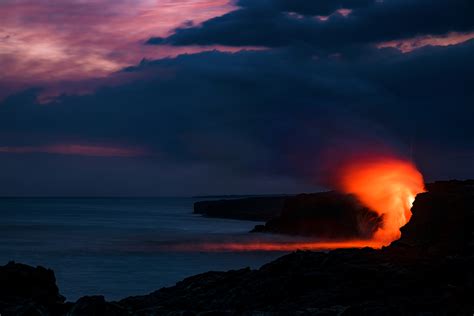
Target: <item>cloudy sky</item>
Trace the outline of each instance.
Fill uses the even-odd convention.
[[[313,191],[326,186],[325,166],[359,153],[394,153],[414,160],[427,180],[474,177],[474,2],[469,0],[69,0],[2,0],[0,6],[0,195],[128,195],[132,196],[267,193]]]

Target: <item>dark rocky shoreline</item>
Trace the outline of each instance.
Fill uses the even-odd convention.
[[[263,225],[256,226],[252,232],[272,233],[305,236],[321,238],[326,240],[337,239],[366,239],[372,237],[373,233],[378,229],[382,222],[382,218],[375,212],[363,206],[351,195],[343,194],[333,191],[308,194],[302,194],[286,198],[281,213],[269,220]]]
[[[265,196],[261,197],[252,197],[236,198],[200,201],[194,203],[194,213],[210,217],[257,221],[267,221],[280,215],[288,196]]]
[[[162,289],[147,295],[126,298],[117,302],[107,302],[100,296],[84,297],[73,303],[65,303],[56,285],[53,271],[40,267],[35,268],[15,263],[10,263],[0,268],[0,312],[2,316],[15,315],[471,315],[474,311],[474,253],[473,229],[474,221],[474,181],[451,181],[428,184],[428,192],[417,195],[412,211],[413,215],[409,223],[402,228],[402,238],[379,251],[370,248],[337,250],[326,252],[296,251],[254,270],[248,268],[225,272],[208,272],[185,279],[172,287]]]
[[[354,196],[333,191],[324,192],[284,196],[255,197],[201,201],[194,203],[194,213],[210,217],[244,220],[265,221],[265,225],[258,225],[250,232],[265,233],[271,233],[322,238],[328,240],[353,239],[369,239],[382,223],[382,218],[375,212],[361,205]]]

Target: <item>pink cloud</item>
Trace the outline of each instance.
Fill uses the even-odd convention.
[[[352,12],[352,10],[350,9],[342,8],[337,10],[331,14],[327,16],[325,16],[319,15],[315,16],[315,19],[322,22],[325,22],[334,16],[338,16],[348,17]]]
[[[144,45],[146,40],[154,36],[167,36],[175,28],[191,21],[196,24],[213,17],[227,13],[235,8],[230,1],[226,0],[64,0],[5,0],[0,3],[0,65],[2,69],[0,98],[16,90],[35,85],[50,86],[65,81],[69,82],[103,78],[125,67],[136,64],[143,58],[154,59],[211,49],[234,51],[238,48],[216,46],[212,47],[177,47]]]
[[[341,15],[345,17],[349,16],[352,12],[352,11],[353,10],[349,9],[342,8],[336,11],[336,12]]]
[[[58,154],[63,155],[94,156],[95,157],[132,157],[143,156],[147,154],[145,150],[137,148],[119,147],[99,145],[64,144],[58,144],[54,145],[36,146],[4,147],[0,147],[0,153],[11,153],[15,154],[36,153]]]
[[[330,17],[331,16],[321,16],[319,15],[315,17],[316,19],[323,22],[327,21]]]
[[[408,53],[419,48],[426,46],[445,46],[456,45],[467,41],[474,38],[474,32],[466,33],[460,33],[452,32],[447,34],[441,35],[430,35],[417,37],[406,39],[396,40],[385,42],[377,44],[377,48],[395,48],[399,50],[404,53]]]

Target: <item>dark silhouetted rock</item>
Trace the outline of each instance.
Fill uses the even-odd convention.
[[[106,303],[103,297],[83,297],[74,304],[63,304],[63,299],[58,293],[52,271],[44,269],[12,264],[0,268],[1,293],[0,312],[5,315],[134,315],[326,315],[472,315],[474,311],[474,285],[473,224],[474,206],[472,181],[450,181],[427,185],[429,192],[418,195],[414,204],[412,220],[402,229],[402,238],[381,250],[367,249],[342,249],[324,252],[296,251],[254,270],[248,268],[223,272],[209,272],[189,277],[168,288],[164,288],[147,295],[130,297],[114,303]],[[7,291],[10,285],[13,292]]]
[[[435,258],[427,257],[419,261],[407,260],[394,254],[385,256],[383,251],[368,249],[359,250],[349,249],[334,251],[329,253],[305,252],[296,252],[283,257],[255,271],[247,269],[227,272],[210,272],[186,279],[171,288],[163,289],[146,296],[126,299],[119,303],[137,314],[148,314],[163,315],[188,312],[198,314],[209,310],[238,315],[244,314],[253,315],[263,312],[273,315],[319,315],[356,315],[365,314],[369,315],[430,313],[459,314],[470,312],[473,306],[471,300],[472,281],[462,277],[467,275],[473,260],[464,258]]]
[[[200,214],[211,217],[228,218],[246,220],[252,220],[267,221],[265,225],[257,225],[251,232],[272,233],[318,237],[327,239],[370,238],[377,229],[381,223],[381,218],[374,212],[364,207],[352,196],[331,191],[293,196],[263,197],[256,197],[209,201],[202,201],[194,203],[194,213]]]
[[[52,270],[41,267],[33,267],[26,265],[13,262],[9,262],[6,266],[0,266],[0,313],[2,316],[15,315],[47,315],[51,312],[56,312],[60,313],[62,308],[61,305],[64,302],[65,298],[59,294],[54,273]]]
[[[207,201],[194,202],[194,213],[212,217],[259,221],[265,221],[278,216],[281,212],[287,196],[269,196],[265,197],[252,197],[232,199],[226,199]]]
[[[270,220],[263,226],[255,227],[254,232],[264,232],[295,235],[312,236],[327,239],[331,239],[370,238],[382,223],[381,218],[373,211],[363,206],[352,196],[331,191],[311,194],[303,194],[287,198],[280,216]]]
[[[67,316],[124,316],[129,315],[127,311],[121,307],[115,304],[106,302],[103,296],[86,296],[81,298],[75,303],[67,314]]]
[[[124,299],[118,303],[138,315],[180,315],[186,312],[196,315],[208,311],[234,315],[472,315],[474,304],[472,297],[474,290],[474,276],[472,270],[474,259],[472,250],[474,202],[471,197],[473,191],[470,182],[458,182],[445,188],[446,184],[429,185],[430,192],[417,195],[410,223],[403,228],[401,240],[381,250],[359,249],[334,250],[327,253],[298,251],[282,257],[256,270],[245,269],[226,272],[210,272],[188,278],[169,288],[162,289],[148,295]]]
[[[467,181],[443,181],[427,184],[428,192],[420,194],[417,196],[412,208],[413,215],[410,221],[401,229],[402,233],[402,237],[394,244],[404,243],[409,245],[428,248],[434,251],[450,252],[461,251],[472,252],[473,248],[474,206],[474,181],[469,180]]]

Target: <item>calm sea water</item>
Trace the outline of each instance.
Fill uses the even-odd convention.
[[[246,267],[256,268],[283,254],[272,252],[204,252],[197,249],[193,251],[192,244],[199,240],[214,241],[247,238],[248,232],[257,222],[217,219],[207,218],[192,214],[192,206],[196,199],[188,198],[133,198],[129,199],[111,198],[0,198],[0,266],[11,260],[36,266],[40,265],[54,269],[60,291],[71,302],[84,295],[101,294],[111,301],[128,296],[145,294],[165,286],[170,286],[185,277],[210,270],[225,270]],[[189,244],[189,251],[178,251],[166,250],[166,245]]]

